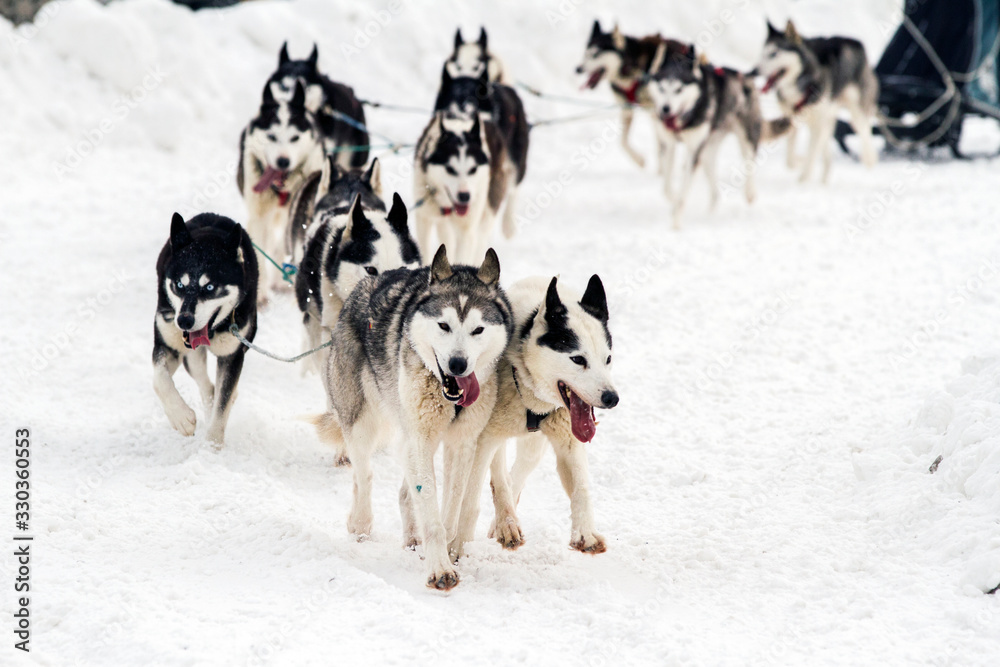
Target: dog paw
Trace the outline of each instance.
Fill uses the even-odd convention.
[[[404,537],[403,548],[414,552],[420,543],[420,539],[414,536]]]
[[[338,454],[334,462],[334,467],[347,467],[351,466],[351,462],[349,457],[345,454]]]
[[[218,447],[222,445],[224,441],[224,429],[213,425],[208,430],[206,434],[207,440]]]
[[[348,531],[357,538],[357,541],[361,542],[367,540],[371,534],[372,526],[372,518],[357,517],[352,514],[348,519],[347,524]]]
[[[173,410],[167,411],[167,416],[170,423],[173,428],[184,436],[191,436],[195,433],[196,421],[196,416],[194,411],[188,406],[183,403]]]
[[[603,537],[596,533],[592,533],[584,535],[579,535],[570,543],[570,547],[584,553],[595,555],[606,552],[606,545]]]
[[[459,581],[459,575],[454,570],[447,570],[440,573],[434,573],[427,579],[427,587],[445,591],[450,590],[458,585]]]
[[[515,516],[508,516],[499,520],[493,529],[490,536],[495,538],[501,545],[504,549],[515,550],[524,544],[524,537],[517,520]]]

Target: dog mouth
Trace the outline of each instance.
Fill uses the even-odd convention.
[[[268,166],[264,171],[261,177],[253,187],[253,191],[257,193],[261,193],[273,186],[279,189],[283,187],[285,179],[288,174],[288,170],[281,170]]]
[[[766,93],[770,91],[785,74],[787,69],[783,68],[780,69],[769,77],[767,79],[762,89],[762,92]]]
[[[441,210],[442,215],[450,215],[453,213],[463,218],[469,211],[469,202],[461,203],[457,203],[448,190],[445,188],[445,192],[451,205],[450,207],[442,207]]]
[[[472,405],[478,399],[480,392],[480,387],[474,371],[466,376],[455,376],[444,373],[439,364],[439,370],[442,386],[442,392],[445,399],[464,408]]]
[[[571,426],[573,434],[580,442],[586,443],[591,441],[596,433],[596,424],[593,406],[586,402],[563,381],[558,381],[557,386],[563,401],[570,413]]]
[[[605,72],[605,67],[600,67],[592,72],[581,87],[581,89],[591,89],[595,88],[602,78]]]
[[[196,330],[182,330],[182,334],[185,346],[195,351],[200,345],[210,346],[209,327],[207,323],[203,328]]]
[[[670,130],[676,132],[682,129],[679,116],[674,114],[667,114],[663,113],[660,117],[663,124]]]

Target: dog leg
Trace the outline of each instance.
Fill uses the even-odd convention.
[[[516,515],[516,502],[513,495],[511,478],[507,469],[506,442],[498,450],[494,456],[491,465],[491,487],[495,513],[490,529],[489,536],[495,538],[503,548],[513,550],[524,544],[524,535]]]
[[[825,111],[817,106],[809,110],[809,144],[803,168],[799,181],[803,183],[808,181],[811,177],[815,164],[818,160],[823,149],[823,141],[825,134]]]
[[[462,554],[464,545],[474,539],[475,529],[480,510],[480,494],[490,460],[501,453],[503,446],[503,440],[496,440],[488,441],[481,438],[476,446],[465,492],[462,502],[458,530],[457,534],[449,548],[450,552]]]
[[[832,164],[833,142],[837,120],[835,111],[831,109],[831,111],[824,119],[824,123],[822,132],[823,152],[823,169],[820,181],[824,184],[828,183],[830,169]]]
[[[657,134],[660,145],[660,170],[663,180],[663,191],[669,202],[674,200],[673,187],[673,171],[675,159],[676,145],[676,141],[671,137],[663,136],[663,133],[658,130]]]
[[[681,222],[694,171],[697,165],[697,151],[689,149],[685,158],[680,189],[674,199],[673,216],[673,226],[675,230],[680,230],[681,226]]]
[[[217,358],[217,367],[216,382],[218,389],[212,411],[212,418],[207,431],[208,440],[219,445],[223,443],[225,430],[228,420],[230,411],[236,399],[238,382],[240,377],[245,355],[245,348],[241,347],[231,355]]]
[[[371,458],[378,429],[373,427],[371,415],[367,415],[350,427],[349,434],[345,432],[347,449],[353,469],[353,486],[352,503],[347,522],[348,531],[360,541],[367,539],[371,533],[373,524],[372,493],[373,473],[371,463]]]
[[[622,107],[622,134],[621,143],[623,148],[629,156],[640,168],[644,167],[645,161],[643,157],[629,145],[628,138],[634,114],[633,108],[629,106]]]
[[[449,558],[455,563],[463,554],[461,532],[461,513],[467,493],[478,495],[480,486],[473,489],[469,483],[472,477],[469,473],[473,466],[476,455],[476,441],[470,443],[462,442],[446,442],[444,446],[444,472],[442,496],[444,523],[449,546]]]
[[[415,223],[416,238],[420,252],[422,257],[432,257],[435,249],[431,247],[432,241],[432,228],[431,217],[427,212],[422,210],[426,207],[436,206],[435,202],[427,194],[428,198],[422,206],[417,210]]]
[[[851,123],[854,130],[859,139],[861,146],[861,158],[863,163],[866,167],[871,168],[876,164],[877,160],[873,139],[871,122],[858,103],[853,102],[847,106],[851,117]]]
[[[178,357],[174,355],[172,350],[162,349],[154,365],[154,390],[163,405],[164,411],[172,427],[183,435],[190,436],[195,433],[196,419],[194,411],[187,405],[176,388],[172,378],[180,363]]]
[[[800,121],[799,117],[791,116],[791,123],[787,133],[786,165],[788,169],[795,170],[798,166],[799,162],[797,156],[797,134],[798,126]]]
[[[518,186],[514,183],[515,179],[512,177],[508,190],[502,223],[502,231],[505,238],[510,240],[516,234],[517,230],[516,210],[517,202],[517,192]]]
[[[705,145],[702,151],[701,161],[707,180],[709,188],[709,210],[714,212],[718,204],[719,194],[719,185],[717,175],[717,157],[719,145],[718,141],[713,141]]]
[[[410,485],[404,478],[399,494],[399,501],[403,530],[403,542],[404,548],[413,549],[420,543],[419,534],[419,530],[414,512],[413,500],[409,492]]]
[[[744,191],[747,202],[752,205],[756,198],[756,184],[755,177],[757,166],[755,163],[756,153],[756,149],[749,139],[746,133],[741,127],[735,131],[740,147],[743,160],[743,164],[745,183]]]
[[[184,366],[188,373],[195,381],[199,388],[204,406],[207,412],[211,412],[214,401],[214,387],[208,375],[207,368],[207,353],[204,347],[202,349],[189,352],[184,355],[183,362]]]
[[[568,439],[552,443],[557,459],[557,470],[564,488],[570,499],[571,511],[571,547],[585,553],[594,554],[603,553],[606,549],[604,538],[594,530],[593,514],[588,485],[588,476],[585,446],[569,437]]]
[[[410,486],[409,490],[421,530],[424,549],[425,566],[428,574],[427,586],[441,590],[449,590],[459,584],[459,577],[448,555],[446,531],[440,514],[437,496],[433,460],[437,439],[426,440],[421,439],[410,443],[406,449],[406,480]]]

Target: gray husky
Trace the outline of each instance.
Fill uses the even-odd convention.
[[[193,435],[197,417],[178,392],[172,377],[181,363],[197,383],[206,411],[211,415],[207,436],[210,441],[221,444],[244,361],[245,347],[228,331],[233,323],[245,338],[252,341],[258,328],[256,307],[258,272],[255,253],[249,237],[240,225],[228,218],[213,214],[200,214],[187,223],[175,212],[171,224],[170,236],[157,261],[158,301],[154,327],[153,367],[155,391],[173,428],[185,436]],[[216,387],[208,377],[206,350],[217,357]]]
[[[558,471],[571,505],[571,547],[586,553],[602,553],[606,548],[603,537],[595,531],[588,482],[586,447],[596,433],[595,408],[611,409],[620,401],[611,379],[612,358],[606,295],[600,278],[594,275],[582,296],[558,284],[557,278],[531,278],[519,282],[507,290],[513,310],[517,335],[512,339],[498,367],[498,397],[490,420],[480,435],[471,476],[462,506],[459,530],[450,547],[453,556],[461,556],[463,544],[472,539],[478,513],[479,491],[492,458],[492,484],[496,516],[491,534],[506,548],[515,549],[523,543],[523,536],[515,514],[516,505],[527,476],[537,465],[548,442],[555,451]],[[506,469],[505,443],[508,438],[518,438],[518,455],[510,475]]]
[[[822,181],[827,182],[832,156],[832,141],[839,109],[849,112],[851,124],[860,140],[862,161],[870,168],[877,160],[872,138],[871,119],[875,115],[878,95],[878,81],[868,62],[864,47],[858,40],[841,37],[803,39],[790,20],[783,32],[768,24],[768,35],[757,71],[766,79],[763,92],[774,89],[785,116],[801,118],[810,128],[809,147],[800,177],[801,182],[808,180],[821,151],[823,155]],[[787,157],[789,168],[796,168],[795,142],[796,134],[794,124],[790,133]]]
[[[363,279],[347,300],[335,328],[326,381],[331,411],[315,420],[320,437],[333,442],[345,439],[354,474],[354,497],[347,524],[350,532],[362,539],[372,531],[372,455],[377,446],[394,443],[406,471],[399,497],[406,546],[423,544],[428,586],[447,591],[460,581],[448,552],[448,540],[457,533],[459,511],[471,468],[477,439],[492,413],[497,393],[496,364],[513,334],[512,310],[499,284],[500,268],[496,253],[490,248],[480,267],[451,266],[443,246],[438,249],[431,266],[415,270],[399,269]],[[440,442],[444,447],[444,517],[439,508],[433,458]]]

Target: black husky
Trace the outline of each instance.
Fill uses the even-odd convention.
[[[253,340],[257,327],[256,307],[258,272],[256,257],[250,238],[240,225],[227,217],[208,213],[197,215],[188,223],[176,212],[172,218],[170,235],[157,260],[158,297],[153,346],[154,387],[172,427],[184,435],[194,435],[196,415],[179,394],[172,377],[181,362],[198,385],[206,411],[211,414],[207,435],[209,440],[221,444],[243,364],[245,348],[229,330],[234,323],[245,339]],[[217,357],[216,390],[207,374],[206,348]]]

